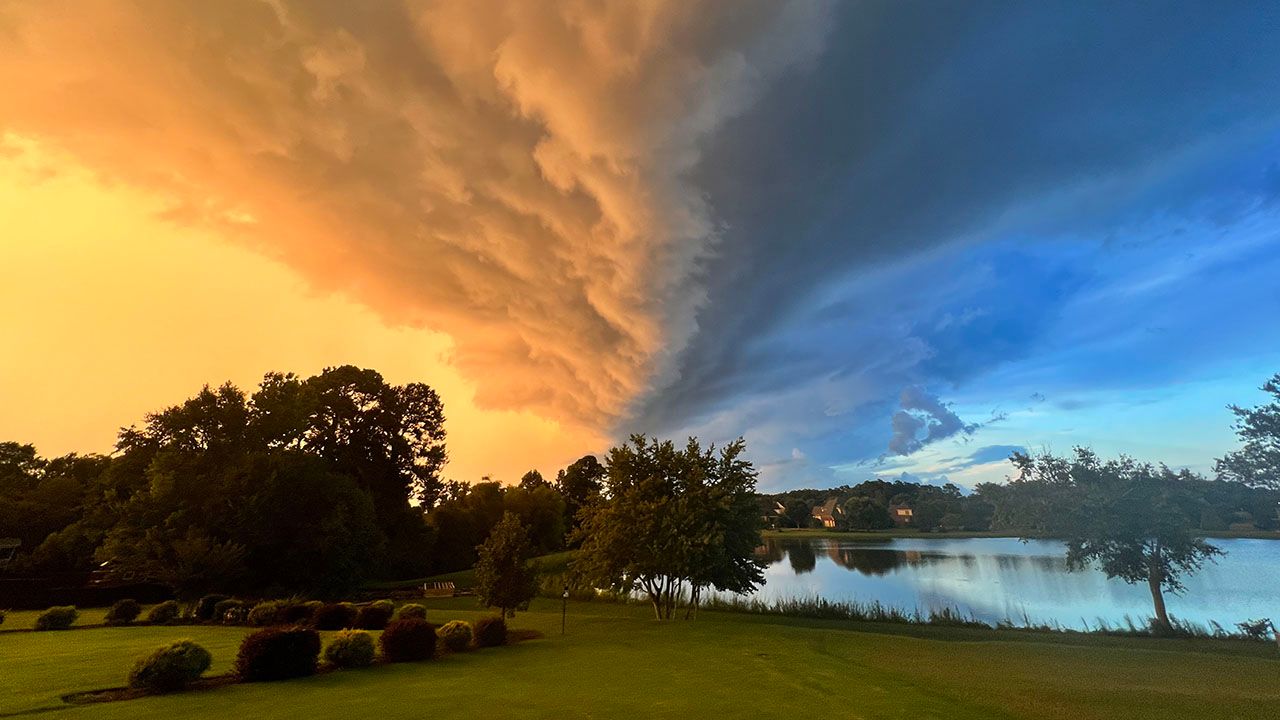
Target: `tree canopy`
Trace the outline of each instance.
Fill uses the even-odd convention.
[[[577,535],[583,545],[572,569],[594,586],[608,586],[622,592],[642,591],[653,605],[657,618],[670,619],[683,598],[691,612],[697,606],[702,593],[708,588],[732,592],[747,592],[763,581],[762,566],[754,551],[761,545],[761,518],[754,495],[756,471],[742,456],[746,444],[740,439],[716,452],[714,446],[704,450],[692,437],[682,450],[672,443],[634,434],[629,442],[609,451],[604,495],[584,510]]]
[[[1251,486],[1270,488],[1280,490],[1280,374],[1276,374],[1264,383],[1260,390],[1272,396],[1271,402],[1252,408],[1245,408],[1234,405],[1229,406],[1237,420],[1235,428],[1244,445],[1237,451],[1229,453],[1216,462],[1215,469],[1220,478],[1242,482]]]

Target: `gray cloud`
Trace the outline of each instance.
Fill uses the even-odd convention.
[[[910,455],[926,445],[961,434],[971,435],[980,427],[980,423],[966,423],[935,396],[918,386],[910,386],[902,390],[900,397],[900,409],[895,412],[892,418],[893,434],[888,445],[889,452],[898,455]]]

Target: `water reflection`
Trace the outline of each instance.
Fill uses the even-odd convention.
[[[767,540],[758,552],[767,564],[765,586],[754,595],[763,599],[820,596],[835,600],[877,601],[909,611],[953,608],[983,620],[1046,623],[1078,628],[1121,623],[1128,617],[1138,621],[1150,614],[1150,599],[1145,588],[1111,580],[1096,571],[1068,572],[1061,543],[1049,541],[1022,543],[1014,539],[988,538],[956,540],[904,539],[876,542],[836,539],[784,539]],[[1187,594],[1169,598],[1171,612],[1184,619],[1204,623],[1212,619],[1228,625],[1253,617],[1280,617],[1280,543],[1262,540],[1215,540],[1228,554],[1187,582]]]

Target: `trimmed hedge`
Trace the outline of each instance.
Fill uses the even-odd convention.
[[[427,620],[427,608],[423,605],[415,603],[410,603],[402,606],[396,615],[396,619],[418,619]]]
[[[324,605],[318,601],[287,601],[283,610],[283,621],[287,624],[312,625],[317,611]]]
[[[315,630],[307,628],[268,627],[250,634],[242,641],[235,663],[235,670],[242,680],[248,682],[280,680],[311,675],[316,672],[321,645],[320,636]]]
[[[460,620],[455,620],[446,623],[435,631],[438,637],[451,652],[461,652],[467,650],[471,645],[474,633],[470,623]]]
[[[242,601],[232,598],[227,598],[215,604],[213,615],[213,619],[217,622],[225,624],[238,624],[244,622],[247,613],[247,609]]]
[[[357,607],[349,602],[325,604],[316,611],[314,617],[315,628],[322,630],[335,630],[353,628],[358,614]]]
[[[474,625],[475,644],[479,647],[492,647],[505,645],[507,638],[507,629],[505,621],[501,616],[492,616],[479,619]]]
[[[221,622],[222,618],[217,614],[216,609],[219,604],[227,600],[231,600],[231,597],[223,594],[209,594],[200,598],[196,605],[194,613],[196,619],[202,621],[216,621]]]
[[[153,607],[149,612],[146,619],[148,623],[160,625],[171,623],[178,619],[181,609],[176,600],[168,600]]]
[[[210,667],[212,658],[208,651],[190,640],[179,640],[169,645],[158,648],[151,653],[138,659],[128,674],[127,681],[129,687],[157,693],[169,692],[181,689],[198,678]]]
[[[345,630],[339,632],[324,649],[323,657],[328,664],[340,668],[361,668],[371,665],[375,657],[375,645],[372,635],[368,632],[361,630]]]
[[[390,622],[395,611],[394,603],[389,600],[379,600],[364,606],[360,607],[355,621],[355,627],[367,630],[381,630]]]
[[[74,606],[56,606],[47,609],[36,618],[35,629],[39,631],[58,630],[63,630],[71,627],[80,615]]]
[[[388,624],[378,640],[384,658],[389,662],[405,662],[425,660],[434,656],[436,647],[435,628],[425,620],[410,618],[397,620]]]
[[[141,613],[141,606],[136,600],[130,599],[121,599],[112,604],[106,614],[104,620],[105,624],[114,626],[127,625],[133,622]]]
[[[284,604],[279,601],[264,601],[256,604],[248,612],[247,619],[250,625],[261,627],[283,624]]]

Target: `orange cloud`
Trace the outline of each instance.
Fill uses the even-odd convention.
[[[252,250],[293,269],[323,298],[336,294],[374,312],[381,324],[440,332],[450,346],[449,362],[473,388],[477,407],[520,411],[601,431],[625,415],[629,404],[667,370],[667,363],[694,331],[701,295],[698,262],[716,249],[717,229],[712,210],[686,178],[707,138],[728,119],[746,109],[763,86],[819,49],[826,7],[812,2],[703,3],[680,0],[629,3],[492,1],[375,3],[310,1],[137,2],[87,1],[0,4],[0,129],[67,153],[103,179],[139,189],[167,222]],[[121,241],[103,221],[92,232],[103,254]],[[86,292],[75,290],[64,302],[95,302]],[[22,242],[41,243],[41,228],[32,226]]]

